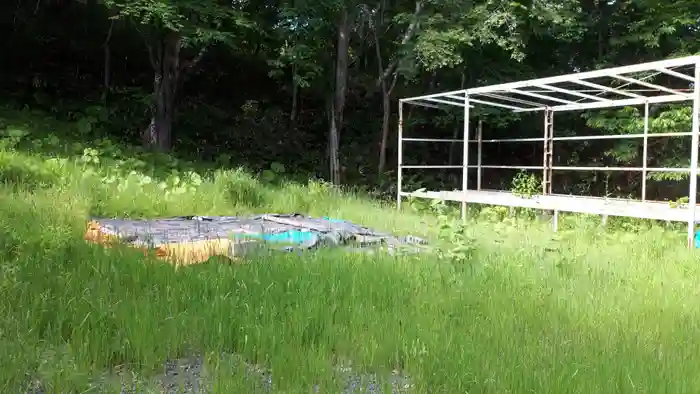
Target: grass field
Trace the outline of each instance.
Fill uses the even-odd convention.
[[[243,170],[186,170],[186,165],[164,157],[131,158],[107,142],[70,146],[61,142],[60,132],[73,127],[34,113],[0,112],[0,130],[6,128],[0,153],[0,302],[0,393],[21,393],[39,382],[47,393],[120,392],[125,381],[137,384],[138,392],[162,392],[162,382],[157,380],[165,361],[197,356],[203,360],[202,379],[213,393],[264,392],[269,378],[277,393],[339,392],[348,385],[339,366],[362,380],[374,374],[387,393],[394,373],[405,375],[402,385],[417,393],[700,393],[700,284],[699,259],[685,249],[685,232],[629,222],[624,230],[602,229],[593,219],[564,216],[559,233],[551,233],[550,224],[521,219],[471,219],[463,237],[473,248],[460,263],[431,254],[409,257],[377,257],[326,251],[303,256],[281,255],[242,265],[208,264],[178,270],[135,252],[89,246],[81,240],[88,215],[151,216],[194,214],[228,215],[256,212],[299,212],[344,218],[379,229],[437,239],[435,214],[408,210],[402,213],[357,195],[338,192],[320,182],[263,184]]]

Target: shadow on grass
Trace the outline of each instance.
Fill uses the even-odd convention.
[[[271,160],[261,165],[252,163],[232,161],[231,156],[221,155],[209,161],[187,156],[177,151],[168,154],[149,151],[140,146],[131,144],[109,137],[100,131],[100,119],[96,116],[84,115],[72,121],[60,120],[52,113],[26,108],[20,109],[5,105],[0,105],[0,147],[11,148],[30,155],[37,155],[47,158],[60,158],[90,162],[100,161],[107,166],[117,165],[143,172],[156,179],[165,179],[174,172],[192,172],[204,174],[227,168],[241,168],[250,173],[254,173],[268,183],[279,186],[287,182],[306,182],[312,176],[295,172],[286,172],[284,166]]]

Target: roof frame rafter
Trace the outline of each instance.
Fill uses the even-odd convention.
[[[464,108],[466,102],[507,109],[517,112],[528,112],[541,111],[547,108],[557,111],[564,111],[607,108],[636,105],[647,103],[666,103],[687,101],[693,99],[693,94],[677,89],[644,81],[655,75],[664,74],[693,83],[694,78],[672,69],[685,66],[700,67],[700,55],[685,57],[612,68],[523,81],[506,83],[401,99],[402,102],[415,104],[429,102],[445,104]],[[656,96],[638,94],[623,88],[631,84],[641,85],[651,89],[652,94],[662,93]],[[569,83],[594,89],[601,93],[587,94],[582,91],[552,85]],[[599,78],[608,78],[626,82],[622,87],[608,86],[590,81]],[[549,92],[579,97],[569,100],[548,94]],[[634,73],[655,72],[652,76],[634,78]],[[483,99],[482,97],[515,103],[520,105],[510,105]],[[512,96],[527,96],[538,99],[531,101]],[[600,97],[605,93],[612,93],[617,97]],[[548,102],[559,103],[553,105]],[[544,100],[540,105],[539,100]],[[539,89],[536,93],[533,89]]]
[[[545,84],[535,84],[532,86],[542,89],[550,90],[556,92],[567,94],[589,99],[595,101],[607,102],[611,102],[613,100],[603,98],[601,97],[579,92],[574,90],[570,90],[557,87]]]
[[[481,94],[481,96],[498,99],[506,101],[509,101],[521,104],[535,106],[539,108],[544,104],[541,103],[519,99],[511,97],[493,93],[483,93],[485,94]]]
[[[594,83],[584,80],[577,80],[571,82],[589,87],[599,89],[608,92],[617,94],[623,96],[634,98],[643,98],[644,96],[634,93],[629,92],[624,90],[618,89]]]
[[[690,82],[694,82],[694,78],[688,75],[671,70],[666,68],[661,67],[654,70],[677,78],[683,79]]]
[[[508,89],[507,92],[514,93],[527,96],[539,98],[543,100],[555,101],[560,103],[569,105],[571,104],[575,104],[576,102],[569,100],[562,99],[555,97],[548,96],[537,93],[529,92],[516,89]]]
[[[624,76],[618,75],[611,75],[612,78],[620,80],[627,82],[631,84],[636,84],[661,91],[673,94],[674,95],[684,95],[690,98],[693,96],[690,94],[679,92],[675,90],[668,88],[667,87],[649,83],[644,81]]]
[[[472,102],[485,105],[508,109],[515,111],[518,111],[522,109],[521,107],[499,103],[477,99],[470,97],[469,99],[471,103]],[[457,98],[457,96],[455,95],[448,95],[444,97]],[[471,107],[474,108],[473,104]]]

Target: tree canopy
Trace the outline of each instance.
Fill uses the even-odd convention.
[[[94,119],[86,134],[104,134],[123,141],[230,165],[243,164],[264,171],[273,163],[341,183],[381,186],[385,192],[394,181],[396,146],[396,102],[399,97],[572,72],[698,53],[700,46],[700,3],[696,1],[621,0],[377,0],[265,1],[175,0],[10,1],[0,7],[0,29],[4,35],[0,82],[12,104],[49,109],[58,115]],[[603,162],[613,165],[634,165],[640,161],[640,141],[627,140],[558,145],[556,159],[563,163]],[[557,133],[572,134],[594,129],[630,133],[640,132],[640,113],[632,108],[561,116],[556,125]],[[639,186],[639,175],[622,174],[564,174],[559,186],[565,192],[609,193],[611,183],[624,195]],[[540,136],[542,121],[485,108],[475,113],[492,135]],[[458,133],[461,114],[410,109],[408,124],[413,133],[448,136]],[[650,166],[687,163],[690,141],[655,139],[649,149]],[[650,131],[687,131],[691,119],[689,109],[670,105],[654,109]],[[407,153],[415,163],[458,162],[460,145],[414,147]],[[483,159],[499,165],[513,157],[521,164],[541,157],[537,146],[489,147]],[[409,185],[448,184],[456,182],[460,174],[447,172],[409,175]],[[515,174],[504,171],[485,174],[492,185],[506,187]],[[660,189],[670,187],[657,175]]]

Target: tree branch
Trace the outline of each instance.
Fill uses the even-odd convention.
[[[411,39],[414,35],[418,27],[418,17],[422,11],[423,5],[422,0],[416,0],[414,14],[411,22],[407,28],[402,39],[400,44],[399,49],[404,47]],[[399,57],[395,56],[393,60],[389,63],[383,73],[379,77],[376,82],[374,89],[376,89],[380,87],[383,81],[384,81],[395,71],[398,66]]]
[[[132,21],[133,24],[135,29],[143,39],[146,46],[149,58],[150,64],[151,64],[153,69],[157,70],[158,67],[151,43],[149,41],[147,36],[139,29],[138,24],[138,23]]]
[[[195,57],[183,67],[183,73],[188,73],[196,67],[205,55],[209,49],[210,48],[208,45],[204,45],[199,51]]]

